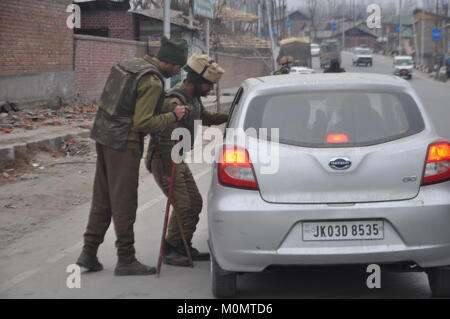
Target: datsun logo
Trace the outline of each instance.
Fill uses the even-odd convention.
[[[348,158],[334,158],[329,162],[329,166],[333,169],[338,170],[343,170],[347,169],[351,167],[352,163]]]

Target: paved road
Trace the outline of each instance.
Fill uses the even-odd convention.
[[[208,262],[197,263],[193,269],[163,266],[161,277],[113,277],[113,270],[115,265],[114,234],[112,228],[108,231],[107,237],[99,252],[99,257],[105,268],[102,272],[89,274],[84,272],[81,277],[81,288],[69,289],[66,285],[67,273],[66,268],[75,261],[80,251],[82,235],[87,219],[89,203],[51,221],[44,230],[29,234],[16,242],[8,248],[0,252],[0,298],[213,298],[210,289],[210,267]],[[248,274],[238,277],[239,297],[244,298],[429,298],[430,294],[426,275],[422,273],[395,273],[383,270],[381,280],[381,289],[369,290],[365,283],[368,275],[363,267],[327,267],[323,268],[288,268],[260,274]],[[147,178],[140,183],[140,202],[137,223],[135,229],[138,258],[144,262],[154,264],[156,260],[165,201],[152,179]],[[445,138],[450,139],[450,129],[448,125],[450,93],[449,85],[434,82],[421,75],[416,75],[411,82],[426,105],[439,133]],[[391,73],[391,61],[384,57],[376,57],[373,68],[352,68],[348,54],[344,56],[344,67],[349,71],[387,73]],[[205,200],[210,181],[210,167],[205,164],[194,164],[192,169]],[[205,216],[202,216],[193,244],[202,250],[206,249],[207,230]]]

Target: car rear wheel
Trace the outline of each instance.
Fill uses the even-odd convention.
[[[212,292],[215,298],[231,298],[236,296],[237,289],[236,284],[236,273],[224,271],[217,263],[214,257],[211,255],[211,263],[212,285]]]
[[[438,297],[450,297],[450,267],[442,267],[440,268],[436,268],[428,269],[427,272],[429,283],[433,296]]]

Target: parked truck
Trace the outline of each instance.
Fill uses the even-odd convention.
[[[289,38],[280,41],[280,50],[279,54],[278,59],[283,56],[292,56],[294,59],[294,66],[300,66],[310,68],[312,68],[311,45],[308,38]]]

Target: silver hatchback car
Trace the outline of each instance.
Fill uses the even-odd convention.
[[[212,184],[208,196],[209,245],[212,256],[212,292],[217,297],[234,297],[237,291],[236,274],[248,272],[261,272],[270,266],[289,265],[329,265],[374,264],[399,266],[407,270],[426,271],[433,294],[439,296],[450,296],[450,144],[437,136],[422,104],[411,86],[403,79],[389,75],[343,73],[339,74],[324,74],[272,76],[245,80],[233,103],[224,144],[213,170]]]

